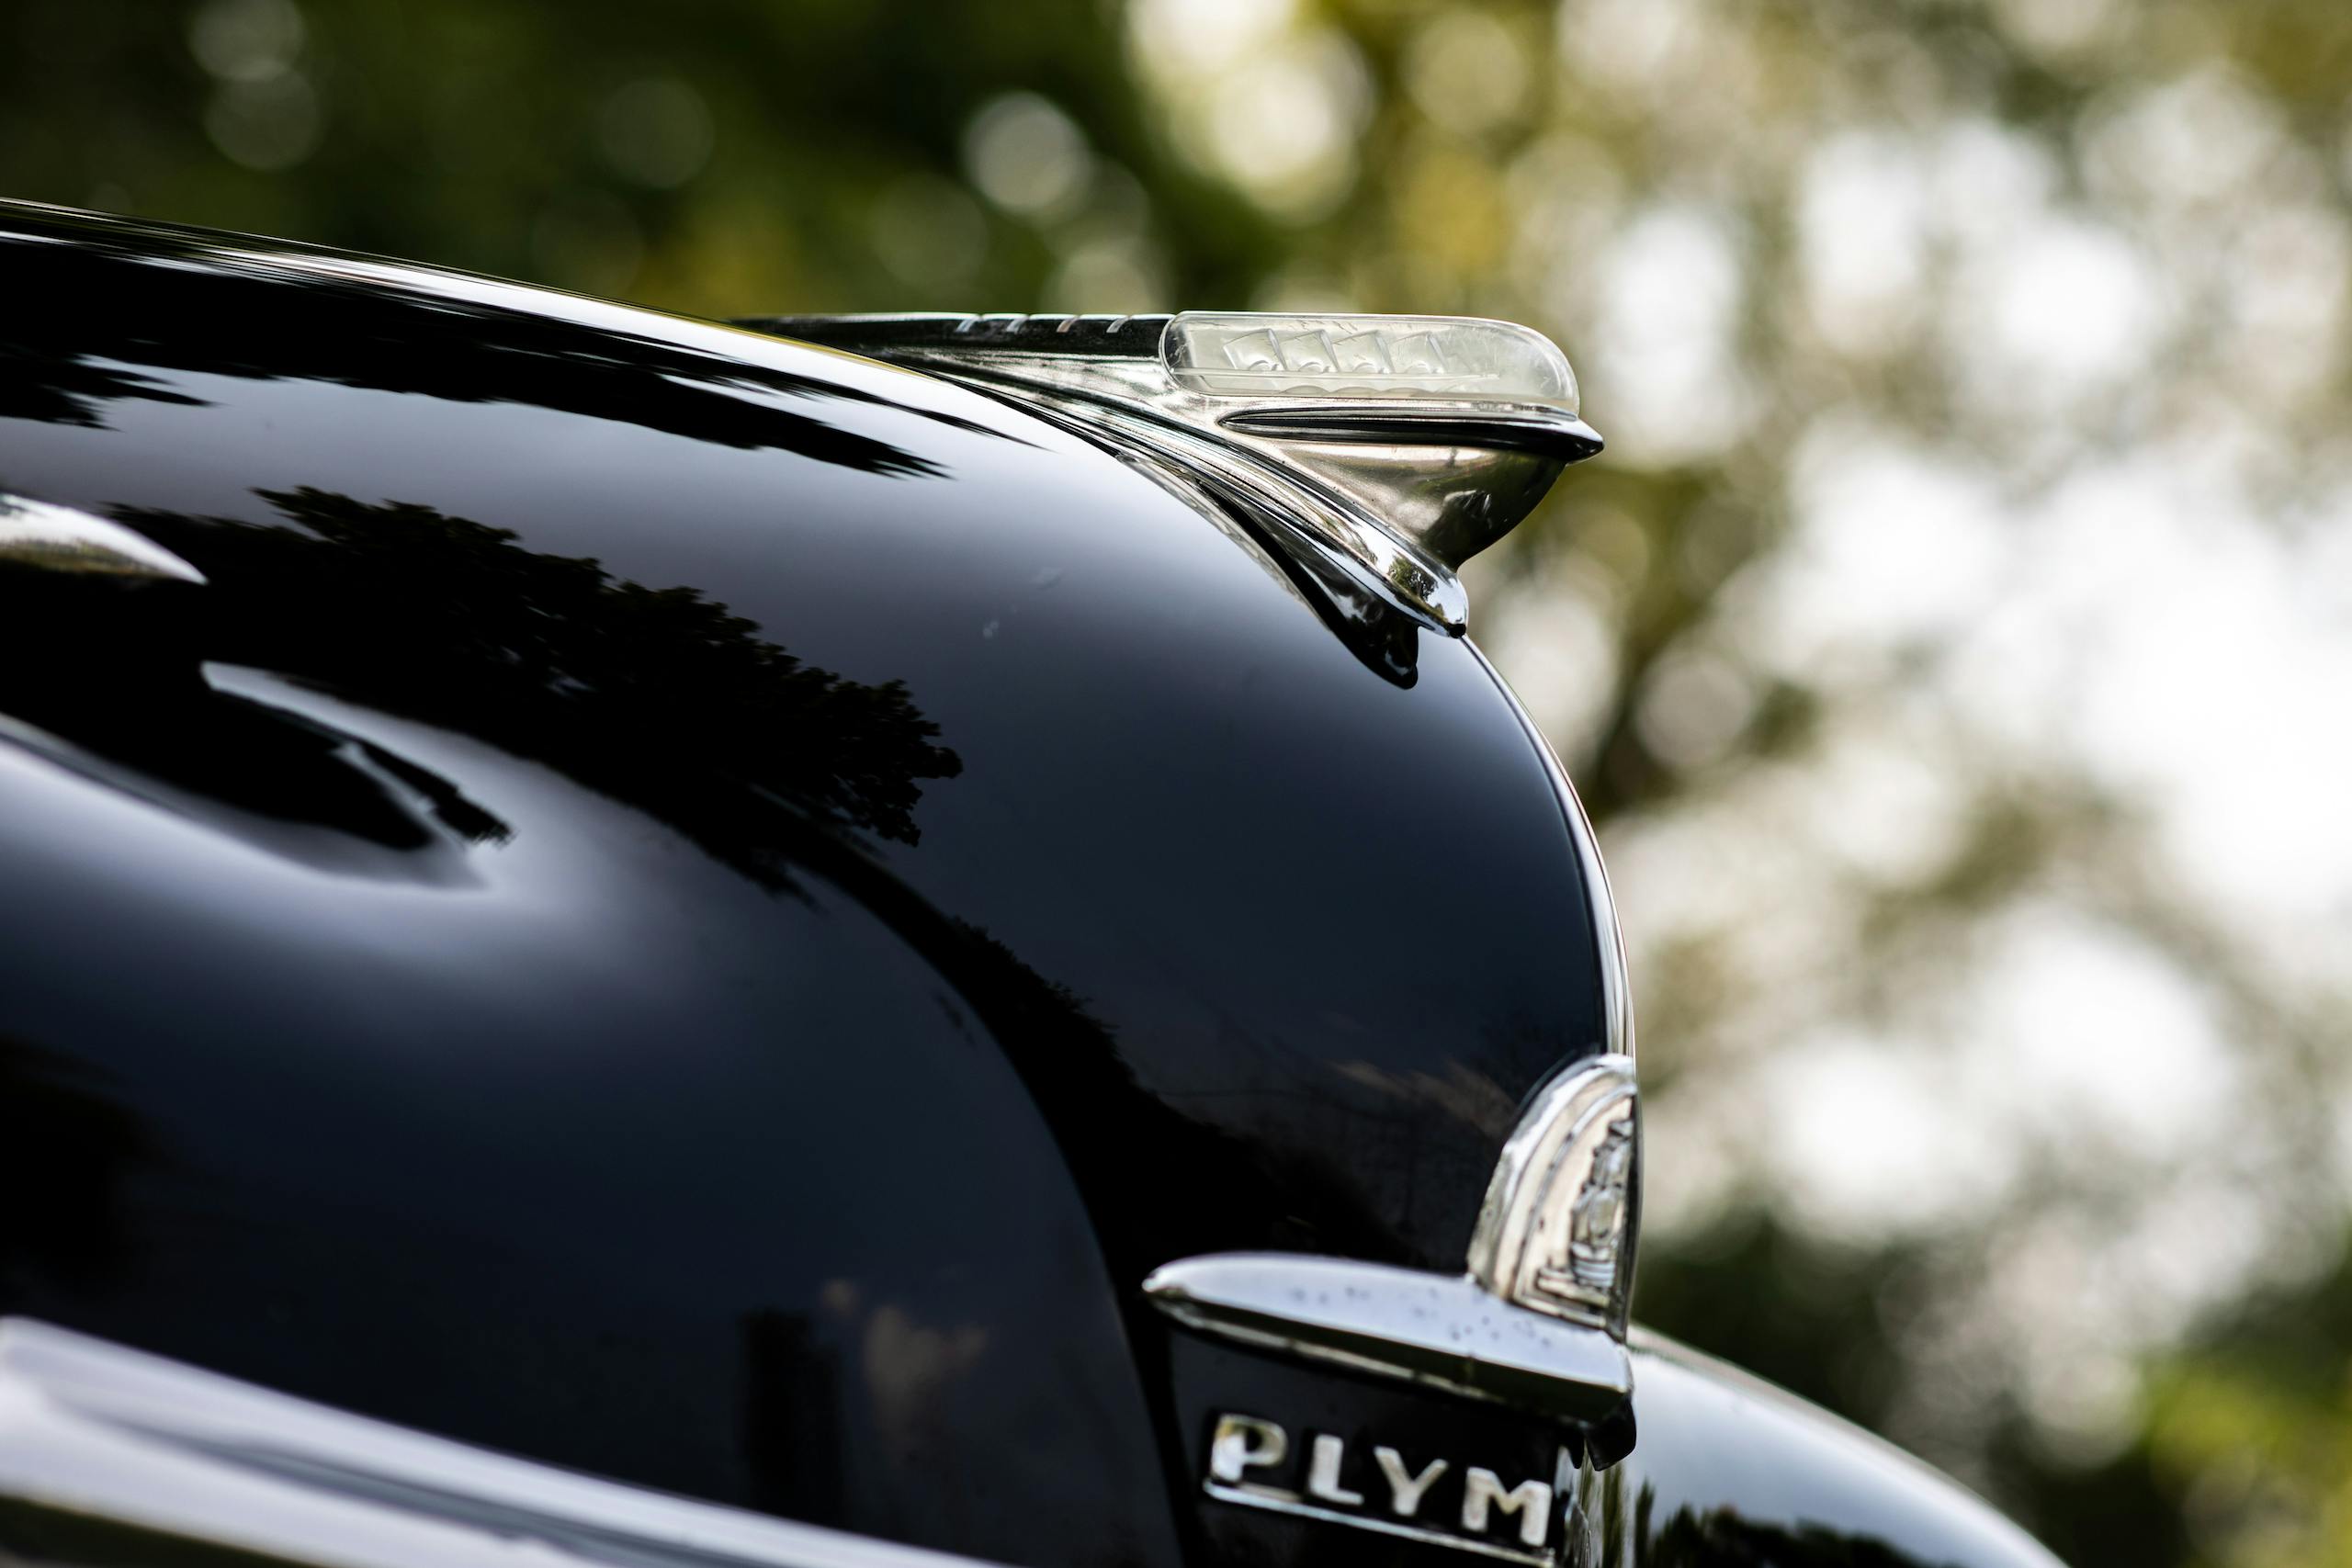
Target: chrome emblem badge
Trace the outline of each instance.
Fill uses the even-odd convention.
[[[1385,1534],[1546,1568],[1559,1562],[1561,1515],[1572,1529],[1579,1520],[1576,1499],[1567,1484],[1575,1464],[1564,1452],[1554,1476],[1508,1480],[1491,1469],[1377,1444],[1360,1453],[1337,1434],[1314,1434],[1296,1450],[1283,1426],[1253,1416],[1226,1412],[1216,1417],[1211,1436],[1205,1491],[1221,1501],[1362,1528]]]
[[[1431,1412],[1430,1429],[1386,1443],[1320,1431],[1295,1444],[1283,1425],[1226,1404],[1211,1404],[1204,1491],[1215,1500],[1547,1568],[1597,1562],[1597,1537],[1578,1482],[1621,1458],[1631,1439],[1632,1365],[1624,1345],[1638,1213],[1640,1124],[1634,1064],[1627,1055],[1603,1054],[1579,1062],[1544,1085],[1503,1147],[1473,1229],[1464,1271],[1455,1275],[1323,1257],[1245,1252],[1187,1258],[1155,1270],[1143,1285],[1153,1304],[1186,1327],[1238,1344],[1408,1382],[1480,1403],[1586,1424],[1579,1438],[1540,1419],[1535,1428],[1561,1433],[1551,1476],[1503,1473],[1541,1459],[1519,1445],[1516,1461],[1467,1450],[1501,1440],[1515,1417],[1462,1425]]]

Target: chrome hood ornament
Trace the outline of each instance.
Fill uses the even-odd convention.
[[[1420,622],[1453,636],[1464,630],[1468,604],[1455,569],[1527,516],[1566,465],[1600,451],[1601,438],[1581,419],[1576,377],[1558,347],[1525,326],[1474,318],[1191,312],[1172,316],[906,315],[752,318],[738,324],[898,363],[1017,397],[1032,410],[1170,464],[1219,496],[1299,535],[1351,576]]]
[[[1593,1421],[1615,1412],[1631,1392],[1631,1365],[1624,1348],[1637,1217],[1639,1123],[1633,1061],[1607,1053],[1577,1063],[1544,1086],[1504,1148],[1474,1233],[1464,1274],[1447,1275],[1343,1259],[1279,1254],[1227,1254],[1183,1259],[1153,1271],[1143,1286],[1153,1303],[1187,1326],[1227,1338],[1507,1404]]]

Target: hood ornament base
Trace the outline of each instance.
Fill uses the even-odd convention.
[[[1144,450],[1281,521],[1357,581],[1423,625],[1453,636],[1466,628],[1467,603],[1456,569],[1525,518],[1566,466],[1600,452],[1602,439],[1581,419],[1574,374],[1556,346],[1528,327],[1469,318],[1191,312],[1173,316],[962,315],[789,316],[743,319],[736,324],[918,368],[1009,397],[1126,450]]]

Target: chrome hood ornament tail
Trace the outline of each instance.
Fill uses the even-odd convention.
[[[739,325],[884,359],[1016,396],[1035,410],[1171,464],[1214,491],[1298,531],[1351,575],[1418,620],[1452,635],[1464,629],[1467,603],[1455,569],[1526,517],[1566,465],[1600,452],[1602,440],[1580,417],[1576,377],[1557,346],[1525,326],[1473,318],[1190,312],[1172,316],[904,315],[750,318]]]
[[[1636,1087],[1631,1057],[1611,1054],[1584,1059],[1544,1086],[1505,1147],[1474,1232],[1465,1274],[1453,1276],[1343,1259],[1263,1253],[1227,1254],[1183,1259],[1152,1272],[1143,1288],[1155,1304],[1189,1327],[1235,1340],[1520,1406],[1593,1421],[1613,1413],[1631,1392],[1631,1369],[1624,1347],[1637,1221],[1639,1132]]]

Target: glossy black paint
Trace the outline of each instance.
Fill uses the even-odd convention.
[[[0,1179],[41,1200],[0,1212],[0,1312],[42,1318],[345,1408],[616,1478],[1040,1568],[1206,1557],[1168,1341],[1135,1289],[1149,1267],[1195,1252],[1270,1247],[1455,1269],[1497,1149],[1536,1082],[1602,1043],[1596,942],[1563,808],[1502,694],[1464,644],[1386,622],[1368,639],[1261,543],[1067,433],[937,381],[754,334],[480,280],[259,243],[10,206],[0,209],[0,489],[119,519],[196,565],[208,586],[124,595],[24,570],[0,576]],[[1642,1467],[1674,1379],[1641,1392],[1643,1447],[1621,1471],[1696,1507],[1715,1495]],[[1723,1505],[1775,1521],[1773,1498],[1733,1486]]]
[[[1569,1473],[1555,1488],[1551,1530],[1573,1568],[1694,1568],[1717,1564],[1909,1568],[1966,1563],[1983,1568],[2053,1568],[2048,1553],[1978,1500],[1891,1447],[1733,1369],[1651,1336],[1634,1349],[1640,1439],[1620,1461],[1591,1454],[1575,1427],[1230,1346],[1173,1330],[1171,1367],[1190,1481],[1214,1561],[1244,1568],[1352,1568],[1371,1561],[1408,1568],[1456,1568],[1490,1560],[1205,1495],[1209,1435],[1221,1413],[1274,1422],[1291,1440],[1287,1461],[1252,1477],[1304,1494],[1313,1436],[1342,1438],[1340,1486],[1366,1499],[1363,1507],[1336,1510],[1387,1518],[1390,1494],[1373,1457],[1375,1444],[1396,1448],[1408,1474],[1442,1459],[1448,1464],[1419,1501],[1416,1524],[1450,1524],[1466,1465],[1484,1465],[1509,1485]],[[1487,1539],[1510,1546],[1515,1520],[1495,1516]]]
[[[330,1403],[629,1480],[1029,1563],[1171,1560],[1170,1491],[1122,1319],[1147,1269],[1191,1251],[1268,1245],[1453,1267],[1514,1103],[1555,1062],[1600,1044],[1592,936],[1560,807],[1494,685],[1463,646],[1428,637],[1410,688],[1369,671],[1261,552],[1105,455],[997,404],[923,378],[742,333],[479,282],[21,209],[1,244],[0,488],[125,521],[208,576],[134,651],[37,573],[0,585],[17,651],[0,679],[0,928],[9,931],[0,1013],[13,1105],[70,1102],[85,1128],[32,1111],[6,1158],[91,1212],[7,1240],[0,1304]]]
[[[2056,1568],[2049,1552],[1976,1498],[1906,1454],[1734,1369],[1656,1337],[1637,1337],[1634,1356],[1641,1439],[1624,1463],[1584,1481],[1585,1505],[1601,1529],[1601,1562],[1680,1568],[1722,1564],[1838,1564],[1844,1568],[1927,1568],[1935,1564]]]

